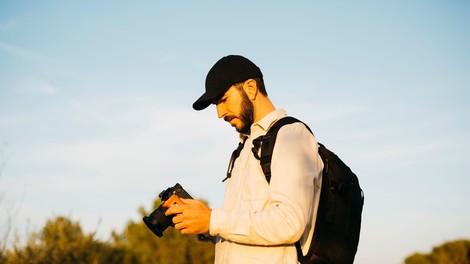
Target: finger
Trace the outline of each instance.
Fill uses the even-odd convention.
[[[184,231],[187,227],[185,223],[183,222],[181,222],[174,225],[174,227],[175,229],[180,230],[183,235],[183,229]]]
[[[179,206],[172,206],[168,208],[165,213],[166,216],[182,213],[182,208]]]
[[[181,228],[182,228],[180,223],[176,224],[175,223],[174,228],[177,230],[181,230]]]
[[[180,223],[182,222],[182,218],[181,215],[175,215],[172,219],[172,221],[175,225]]]
[[[179,227],[181,229],[177,229],[180,230],[181,234],[186,235],[193,234],[193,233],[190,228],[189,226],[182,224],[180,224]]]

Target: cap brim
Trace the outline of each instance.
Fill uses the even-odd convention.
[[[202,110],[208,107],[217,96],[218,95],[213,95],[206,92],[195,102],[193,104],[193,109],[198,110]]]
[[[193,103],[193,109],[198,110],[202,110],[206,108],[217,98],[223,95],[228,89],[229,88],[225,89],[221,89],[217,90],[214,91],[218,91],[218,93],[212,92],[214,93],[209,93],[207,92],[203,94],[200,98]]]
[[[196,111],[202,110],[208,107],[211,103],[212,99],[208,99],[203,97],[207,94],[202,95],[197,101],[193,103],[193,109],[198,110]]]

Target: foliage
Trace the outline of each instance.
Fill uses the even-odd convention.
[[[150,231],[142,221],[136,223],[131,221],[122,235],[118,236],[117,234],[113,234],[115,244],[119,247],[123,247],[130,251],[134,252],[137,259],[135,263],[156,264],[167,264],[165,263],[186,264],[213,263],[214,255],[214,244],[206,242],[199,242],[195,236],[185,236],[180,234],[180,232],[170,227],[166,229],[162,238],[159,238]],[[141,217],[150,214],[142,208],[140,210]],[[153,208],[157,208],[161,201],[155,200]]]
[[[4,263],[27,264],[41,264],[78,263],[89,264],[107,263],[112,264],[117,263],[121,263],[125,255],[124,251],[114,248],[110,244],[101,242],[95,239],[92,234],[84,234],[79,224],[64,217],[57,217],[56,219],[48,221],[42,231],[38,233],[33,233],[28,240],[25,246],[22,247],[17,245],[11,251],[7,251],[5,255]]]
[[[0,251],[0,264],[116,264],[192,264],[213,263],[214,257],[214,247],[212,243],[197,241],[196,236],[184,236],[171,227],[165,230],[163,238],[156,237],[145,225],[142,221],[135,222],[130,221],[123,232],[119,233],[114,231],[110,241],[104,242],[96,239],[93,233],[89,234],[84,233],[79,222],[74,222],[66,217],[60,216],[48,221],[41,231],[30,235],[25,245],[16,244],[11,250]],[[459,240],[448,242],[434,248],[430,254],[415,253],[407,257],[403,263],[408,264],[470,264],[470,240]],[[141,217],[150,214],[141,207],[139,211]],[[153,204],[153,209],[158,207],[161,201],[157,199]]]
[[[95,238],[94,234],[85,234],[80,226],[79,222],[74,222],[66,217],[60,216],[48,221],[40,232],[31,234],[24,246],[16,244],[13,249],[0,253],[0,264],[83,264],[164,264],[168,263],[177,264],[189,264],[212,263],[214,258],[214,246],[210,243],[197,241],[196,236],[184,236],[171,227],[166,230],[162,239],[155,236],[145,225],[142,221],[136,223],[131,221],[122,233],[113,232],[111,241],[103,242]],[[139,209],[141,216],[148,215],[143,209]],[[160,200],[155,200],[153,209],[160,204]]]
[[[416,253],[410,256],[405,259],[405,264],[445,264],[449,263],[456,264],[470,264],[470,240],[458,240],[456,241],[448,242],[434,248],[430,254],[426,254]]]
[[[195,236],[184,236],[171,227],[165,230],[163,238],[156,237],[145,225],[142,221],[135,222],[130,221],[122,233],[113,231],[111,240],[106,242],[96,239],[93,233],[87,234],[83,232],[79,222],[74,222],[66,217],[60,216],[48,221],[40,232],[32,233],[24,245],[17,244],[11,249],[0,251],[0,264],[116,264],[192,264],[213,263],[214,257],[214,244],[207,242],[199,242]],[[403,263],[408,264],[470,264],[470,240],[459,240],[448,242],[434,248],[430,254],[415,253],[407,257]],[[150,214],[141,207],[139,211],[141,217]],[[161,201],[157,199],[153,203],[152,210],[160,205]]]

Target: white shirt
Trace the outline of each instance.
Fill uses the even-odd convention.
[[[304,255],[307,251],[313,234],[320,192],[323,163],[319,155],[317,141],[301,122],[283,126],[279,131],[272,157],[271,170],[272,177],[269,185],[262,171],[259,162],[252,153],[253,139],[265,134],[273,123],[287,114],[284,110],[275,110],[258,122],[251,126],[251,134],[245,143],[244,147],[236,161],[232,173],[232,177],[227,180],[224,200],[221,208],[212,210],[210,222],[210,235],[217,236],[215,254],[215,263],[222,263],[226,264],[235,263],[297,263],[297,252],[293,244],[300,239]]]

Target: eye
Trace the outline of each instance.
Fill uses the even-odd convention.
[[[224,97],[222,98],[218,100],[217,100],[215,104],[217,105],[223,103],[225,103],[227,99],[228,98]]]
[[[217,104],[224,103],[226,101],[226,97],[221,96],[221,97],[216,98],[212,100],[212,104],[219,105]]]

